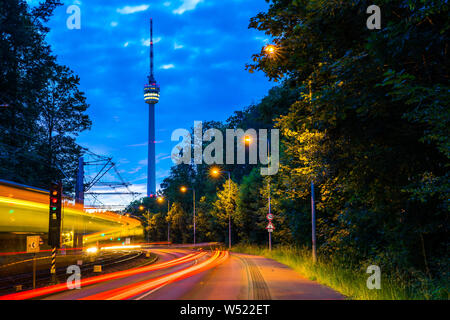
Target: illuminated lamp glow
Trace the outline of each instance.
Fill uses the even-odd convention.
[[[91,247],[87,249],[86,252],[90,253],[94,253],[98,252],[98,248],[96,247]]]

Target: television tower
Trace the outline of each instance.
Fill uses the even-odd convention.
[[[155,105],[159,102],[160,92],[160,87],[157,83],[154,77],[154,69],[153,64],[154,60],[153,47],[153,23],[151,18],[150,20],[150,74],[148,78],[149,83],[145,85],[144,90],[144,97],[145,103],[149,105],[149,130],[148,153],[148,166],[147,189],[147,196],[150,197],[156,196],[156,188],[155,165]]]

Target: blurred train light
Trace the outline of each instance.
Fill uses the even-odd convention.
[[[87,249],[86,252],[92,254],[96,253],[98,252],[98,248],[96,247],[91,247]]]

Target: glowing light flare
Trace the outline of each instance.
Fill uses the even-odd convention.
[[[87,248],[86,251],[88,253],[93,254],[98,252],[98,248],[96,247],[89,247],[91,248]]]
[[[276,58],[280,56],[280,51],[282,50],[278,46],[271,44],[268,45],[263,48],[265,54],[270,58]]]
[[[219,176],[221,172],[219,168],[215,167],[211,168],[210,172],[211,176],[215,176],[215,177]]]

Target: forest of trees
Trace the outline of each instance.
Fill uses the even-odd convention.
[[[91,122],[86,114],[87,106],[85,94],[79,90],[80,79],[67,67],[59,64],[44,38],[50,30],[46,25],[57,6],[62,5],[59,0],[47,0],[36,6],[30,7],[25,0],[0,0],[0,105],[0,131],[0,178],[47,189],[52,180],[63,180],[65,193],[69,194],[73,191],[78,161],[82,151],[81,147],[76,143],[76,138],[79,133],[90,128]]]
[[[447,1],[392,0],[368,1],[325,1],[273,0],[268,11],[251,18],[250,26],[273,37],[277,52],[271,57],[263,50],[253,56],[253,64],[246,66],[250,72],[261,70],[270,78],[279,82],[261,102],[234,113],[226,122],[204,122],[203,129],[248,128],[280,128],[280,170],[276,176],[261,176],[257,165],[222,165],[222,170],[231,171],[233,197],[228,197],[227,175],[215,179],[209,173],[211,167],[204,165],[175,165],[161,186],[164,204],[148,198],[129,204],[128,211],[140,216],[139,205],[143,204],[152,217],[149,231],[153,240],[166,240],[169,223],[172,242],[192,242],[193,212],[192,188],[196,190],[196,241],[228,241],[228,214],[232,215],[232,241],[267,246],[266,220],[269,179],[275,230],[272,237],[274,244],[311,247],[311,221],[310,182],[314,181],[316,188],[318,255],[324,258],[328,256],[341,257],[350,265],[382,264],[385,270],[395,270],[408,275],[421,275],[431,278],[448,279],[449,245],[448,229],[449,197],[449,120],[449,9]],[[366,7],[377,3],[382,9],[382,29],[369,31],[366,26]],[[186,186],[188,191],[181,194],[179,186]],[[171,205],[168,213],[167,199]]]

